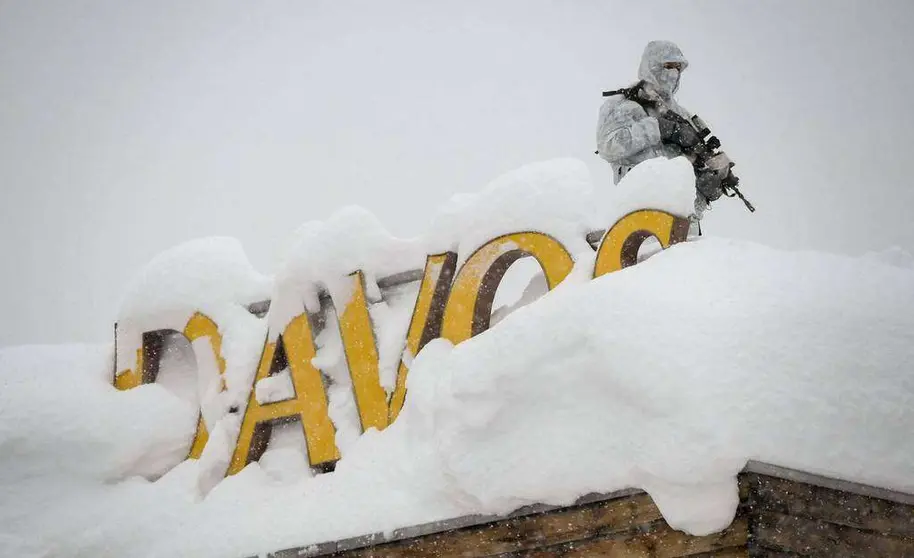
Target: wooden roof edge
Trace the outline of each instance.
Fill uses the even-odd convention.
[[[299,558],[311,556],[318,556],[356,549],[378,544],[392,542],[510,519],[608,500],[622,498],[643,493],[642,490],[630,488],[606,493],[593,493],[580,497],[571,504],[559,505],[534,504],[522,507],[508,514],[502,515],[493,514],[489,515],[475,514],[447,519],[397,529],[387,533],[380,532],[300,547],[287,549],[267,554],[268,558]]]
[[[507,515],[487,515],[475,514],[431,522],[397,529],[387,533],[381,532],[281,550],[267,554],[268,558],[298,558],[324,555],[413,538],[520,517],[552,511],[563,508],[628,497],[644,493],[639,489],[629,488],[607,493],[593,493],[580,497],[573,503],[565,506],[559,505],[534,504],[522,507]],[[908,505],[914,505],[914,495],[888,489],[835,478],[763,462],[749,461],[741,473],[752,473],[864,496],[897,502]]]
[[[762,462],[750,460],[742,471],[746,473],[752,473],[820,487],[899,503],[907,505],[914,505],[914,494],[907,493],[875,486],[804,471]]]

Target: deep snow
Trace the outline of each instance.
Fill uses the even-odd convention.
[[[642,486],[653,496],[670,524],[699,534],[721,528],[730,521],[737,501],[735,475],[749,458],[910,492],[914,490],[913,391],[914,315],[914,270],[879,263],[811,252],[783,252],[748,243],[706,238],[671,248],[634,267],[591,281],[586,261],[555,291],[507,316],[491,330],[454,348],[443,341],[432,342],[413,362],[406,405],[398,421],[384,432],[370,431],[356,440],[334,473],[280,480],[256,464],[219,484],[202,500],[196,488],[195,462],[182,463],[155,482],[120,475],[134,463],[192,433],[194,413],[190,406],[156,384],[118,393],[107,384],[109,347],[26,347],[0,352],[4,382],[0,444],[0,522],[6,554],[60,556],[138,555],[235,556],[379,531],[470,513],[502,513],[531,502],[566,503],[587,492]]]
[[[779,251],[756,244],[706,237],[655,254],[636,266],[592,280],[594,254],[583,236],[637,208],[658,208],[683,215],[691,206],[691,168],[682,159],[639,164],[616,189],[594,191],[580,161],[556,161],[533,165],[500,178],[479,193],[456,198],[438,213],[436,229],[416,240],[394,239],[361,210],[349,208],[321,223],[303,225],[289,244],[288,256],[272,281],[253,270],[232,239],[203,239],[177,247],[152,261],[130,288],[119,317],[117,360],[129,363],[145,328],[182,328],[189,315],[202,310],[219,323],[227,365],[224,392],[210,389],[216,374],[206,337],[166,353],[158,383],[119,392],[112,387],[113,346],[31,346],[0,350],[0,554],[20,556],[240,556],[382,531],[472,513],[502,513],[533,502],[565,504],[586,493],[637,487],[648,490],[671,525],[697,534],[722,529],[732,519],[737,499],[735,474],[751,459],[914,493],[914,311],[914,271],[910,254],[897,249],[856,259],[820,253]],[[492,329],[455,347],[437,339],[412,359],[405,407],[392,427],[360,434],[334,311],[328,311],[314,362],[330,380],[330,412],[342,457],[334,473],[314,475],[306,465],[301,428],[277,428],[265,456],[235,476],[220,480],[239,420],[227,407],[245,404],[262,342],[327,291],[336,307],[348,299],[346,274],[363,267],[379,347],[381,383],[390,392],[416,290],[413,284],[379,299],[378,277],[420,265],[424,254],[456,249],[462,259],[491,237],[519,230],[542,230],[561,240],[577,260],[572,275],[547,295],[537,266],[519,260],[498,292]],[[202,404],[211,440],[199,461],[184,461]],[[258,386],[258,397],[272,400],[288,390],[281,375]],[[256,319],[244,306],[270,296],[271,315]]]

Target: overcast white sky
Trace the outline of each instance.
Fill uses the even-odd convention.
[[[397,235],[416,235],[432,225],[426,215],[455,192],[476,190],[498,175],[526,163],[565,155],[588,161],[597,182],[611,188],[608,167],[593,155],[595,122],[602,90],[631,84],[645,43],[659,38],[677,41],[692,64],[683,77],[680,102],[712,125],[736,165],[744,191],[760,209],[750,216],[736,200],[718,203],[704,227],[711,234],[750,239],[776,246],[856,254],[895,245],[914,252],[914,190],[910,176],[914,123],[911,107],[914,1],[627,1],[291,2],[269,1],[157,2],[0,0],[0,252],[0,344],[109,340],[119,300],[130,277],[160,250],[199,236],[226,235],[239,238],[256,268],[272,274],[280,245],[302,221],[320,219],[347,203],[366,206]]]

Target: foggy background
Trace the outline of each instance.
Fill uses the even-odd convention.
[[[239,238],[256,268],[272,274],[280,246],[301,222],[324,218],[341,206],[358,203],[375,213],[395,235],[413,236],[434,225],[428,215],[454,192],[476,190],[502,173],[531,162],[568,155],[588,162],[597,185],[612,188],[609,167],[592,153],[601,92],[633,83],[644,44],[653,39],[676,40],[691,63],[682,80],[679,102],[709,123],[736,164],[743,192],[760,208],[751,216],[737,200],[720,200],[704,222],[705,233],[756,241],[781,248],[822,250],[854,255],[895,246],[914,251],[913,194],[909,172],[914,122],[911,105],[914,1],[705,1],[293,2],[129,2],[0,0],[0,344],[110,340],[119,301],[131,276],[160,251],[195,237],[225,235]]]

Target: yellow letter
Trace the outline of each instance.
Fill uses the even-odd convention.
[[[141,371],[144,369],[143,348],[138,348],[136,352],[135,364],[133,369],[126,369],[115,375],[114,382],[115,388],[122,391],[134,388],[140,385],[143,375]]]
[[[428,256],[423,277],[407,333],[406,348],[413,357],[431,340],[440,336],[441,326],[445,306],[456,266],[457,255],[451,251],[445,253]],[[391,399],[389,420],[391,424],[397,417],[404,403],[406,392],[406,379],[409,368],[401,358],[398,370],[396,387]]]
[[[177,332],[173,330],[162,329],[143,333],[141,339],[141,347],[137,349],[134,368],[121,371],[114,379],[114,386],[119,390],[127,390],[146,384],[155,382],[158,373],[159,359],[166,335]],[[115,344],[117,341],[117,333],[115,333]]]
[[[572,257],[558,241],[546,234],[535,232],[520,232],[502,236],[492,240],[472,254],[460,269],[447,302],[441,336],[456,344],[487,330],[491,316],[491,308],[498,285],[510,265],[519,258],[529,255],[535,257],[543,270],[550,290],[562,281],[570,272],[574,264]]]
[[[116,376],[114,384],[117,389],[122,390],[131,389],[143,384],[154,383],[158,374],[161,355],[167,335],[180,333],[173,330],[158,330],[142,333],[142,347],[137,350],[136,364],[133,370],[127,369]],[[191,343],[201,337],[209,336],[211,349],[218,365],[220,376],[225,372],[225,361],[221,353],[222,338],[216,323],[201,313],[197,312],[188,320],[183,332],[184,337]],[[202,415],[198,420],[198,424],[192,444],[187,457],[193,459],[199,458],[208,439],[208,433]]]
[[[222,337],[219,332],[217,324],[208,317],[198,312],[188,320],[183,333],[190,343],[202,337],[209,336],[211,349],[218,365],[218,371],[221,377],[225,371],[226,363],[222,355]],[[198,427],[188,455],[191,460],[199,458],[208,440],[208,432],[202,414],[198,420]],[[219,390],[225,390],[224,377]]]
[[[658,210],[639,210],[628,214],[617,221],[604,236],[599,248],[595,263],[593,277],[598,277],[604,274],[614,272],[637,263],[638,250],[644,241],[651,236],[657,237],[664,249],[673,244],[686,240],[689,226],[689,220]]]
[[[372,325],[365,294],[364,277],[360,270],[350,275],[352,282],[352,293],[339,318],[339,327],[350,376],[352,381],[354,396],[363,432],[371,427],[382,430],[388,425],[388,413],[387,394],[380,384],[379,373],[379,358]]]
[[[309,463],[316,467],[329,467],[340,458],[335,443],[335,429],[329,417],[327,400],[320,372],[310,363],[316,353],[307,314],[301,314],[292,320],[276,343],[266,342],[251,392],[234,452],[227,475],[236,474],[252,461],[258,460],[267,447],[273,422],[298,419],[304,429],[308,452]],[[295,394],[294,398],[278,402],[261,404],[256,399],[256,382],[282,370],[287,362],[290,369]]]

